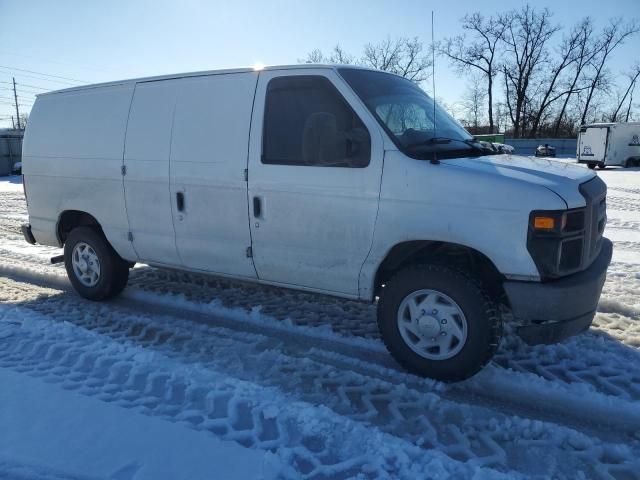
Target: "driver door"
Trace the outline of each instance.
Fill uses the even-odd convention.
[[[383,162],[382,136],[374,119],[336,72],[329,69],[302,69],[261,71],[257,89],[252,120],[248,176],[253,259],[259,279],[273,283],[289,285],[357,297],[359,273],[371,247],[377,213]]]

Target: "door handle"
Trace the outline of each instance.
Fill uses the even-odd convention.
[[[262,203],[260,197],[253,196],[253,213],[255,218],[259,218],[261,217],[262,209]]]
[[[185,202],[184,193],[182,192],[177,192],[176,195],[176,200],[177,210],[181,212],[183,212],[185,207]]]

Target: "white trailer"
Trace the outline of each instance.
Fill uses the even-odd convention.
[[[620,166],[625,167],[640,166],[640,122],[630,122],[628,123],[596,123],[581,127],[577,143],[577,157],[578,163],[586,163],[591,170],[596,167],[603,168],[607,166]]]

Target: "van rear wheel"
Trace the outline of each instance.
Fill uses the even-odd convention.
[[[95,301],[105,300],[119,294],[124,288],[128,280],[129,266],[114,250],[103,235],[90,227],[77,227],[71,231],[65,243],[64,250],[65,267],[70,281],[74,288],[82,297]]]
[[[596,164],[592,163],[591,163],[586,164],[588,165],[588,168],[593,170],[594,168],[595,170]]]
[[[418,265],[401,271],[385,284],[378,306],[378,323],[385,345],[394,358],[405,368],[415,374],[449,382],[463,380],[475,374],[490,361],[498,347],[502,332],[502,322],[493,304],[475,281],[462,273],[444,266],[432,265]]]

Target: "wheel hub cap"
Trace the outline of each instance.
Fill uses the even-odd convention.
[[[434,337],[440,333],[440,323],[435,317],[431,316],[424,316],[419,319],[417,323],[418,329],[422,336],[430,337]]]
[[[468,330],[467,320],[460,306],[452,299],[444,293],[428,289],[424,289],[410,293],[400,304],[397,315],[397,323],[398,329],[403,339],[409,348],[422,357],[431,360],[445,360],[458,354],[466,342]]]
[[[75,276],[84,286],[91,287],[95,286],[100,281],[101,268],[97,253],[95,251],[91,246],[83,242],[78,242],[74,247],[72,253],[72,265]]]

